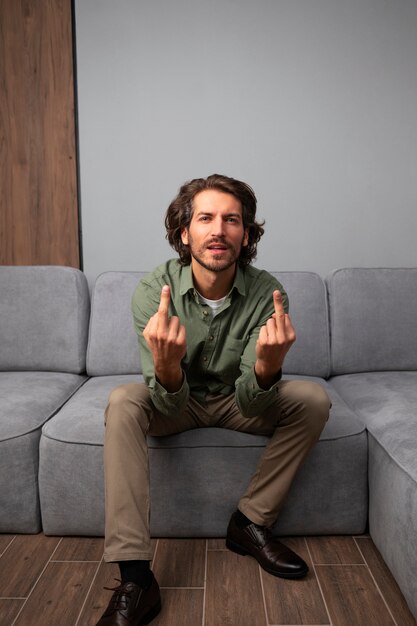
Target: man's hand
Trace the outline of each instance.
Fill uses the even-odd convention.
[[[144,338],[152,352],[154,364],[155,374],[159,382],[168,392],[173,393],[179,390],[182,384],[183,376],[181,365],[181,361],[186,353],[186,332],[184,327],[177,316],[169,318],[168,314],[170,298],[170,286],[164,285],[162,289],[159,307],[157,312],[150,318],[143,332]]]
[[[256,347],[256,355],[255,372],[259,385],[264,389],[269,389],[275,381],[282,367],[286,355],[289,350],[296,339],[296,335],[288,314],[285,313],[282,300],[282,296],[279,290],[273,292],[274,307],[275,311],[270,319],[268,319],[265,325],[261,327]]]

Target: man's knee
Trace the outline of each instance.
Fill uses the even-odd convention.
[[[310,412],[314,414],[323,415],[328,418],[329,411],[331,404],[329,397],[323,386],[318,383],[311,381],[300,381],[301,395],[303,401],[306,405]]]
[[[123,408],[129,405],[137,405],[139,406],[148,403],[149,399],[149,392],[147,386],[142,383],[127,383],[114,388],[109,395],[108,405],[115,408]]]
[[[318,383],[311,381],[292,380],[284,387],[283,391],[287,406],[291,408],[291,411],[303,416],[312,430],[317,430],[320,434],[329,417],[329,413],[331,406],[331,401],[324,387]]]
[[[117,387],[112,390],[109,396],[107,407],[105,411],[105,419],[106,425],[111,421],[120,424],[132,421],[139,422],[143,428],[147,428],[148,420],[146,407],[149,403],[149,393],[146,385],[137,383],[129,383]]]

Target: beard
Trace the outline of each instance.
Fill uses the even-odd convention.
[[[236,264],[240,255],[241,247],[237,250],[222,239],[218,238],[203,245],[197,248],[194,244],[193,238],[188,234],[190,253],[194,260],[205,269],[216,273],[225,271]],[[210,257],[209,247],[216,244],[220,244],[226,248],[221,253],[221,258],[216,258]]]

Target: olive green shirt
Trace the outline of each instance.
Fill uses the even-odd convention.
[[[268,391],[259,387],[254,370],[256,358],[256,344],[260,329],[274,313],[273,291],[279,288],[283,296],[284,310],[288,312],[288,297],[279,282],[267,272],[250,266],[237,269],[232,289],[214,316],[210,307],[201,302],[193,284],[191,266],[182,266],[175,258],[159,266],[139,283],[133,295],[132,308],[135,328],[138,337],[143,375],[155,407],[164,414],[171,415],[179,414],[185,406],[190,394],[203,405],[207,394],[235,394],[236,402],[242,414],[248,417],[260,414],[275,401],[277,382]],[[166,283],[171,289],[171,297],[169,315],[177,315],[186,330],[187,352],[182,361],[183,384],[176,393],[168,393],[156,380],[151,352],[143,336],[143,331],[150,317],[158,310],[162,288]]]

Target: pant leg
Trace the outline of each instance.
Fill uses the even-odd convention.
[[[276,520],[298,470],[313,446],[318,440],[328,418],[331,404],[326,392],[321,385],[308,381],[282,381],[278,388],[276,404],[262,417],[268,421],[275,421],[271,438],[264,451],[246,492],[239,502],[239,509],[252,521],[260,525],[271,526]]]
[[[253,419],[244,418],[239,412],[232,397],[226,398],[221,397],[204,408],[191,398],[184,414],[174,418],[163,415],[156,411],[152,403],[146,386],[142,384],[123,385],[112,392],[106,412],[105,446],[104,450],[106,497],[105,561],[113,561],[143,559],[150,560],[152,555],[149,534],[149,473],[146,434],[166,435],[201,426],[219,426],[247,432],[268,434],[271,438],[246,493],[239,502],[239,508],[254,522],[267,525],[273,524],[299,466],[319,436],[327,418],[330,405],[327,395],[320,385],[303,381],[283,381],[279,386],[277,401],[269,411]]]
[[[242,416],[232,396],[214,401],[213,410],[222,416],[215,425],[249,433],[268,435],[270,439],[264,451],[246,492],[239,501],[239,509],[250,519],[257,524],[270,526],[274,523],[287,495],[297,471],[311,449],[317,441],[328,418],[331,404],[326,392],[320,384],[311,381],[293,380],[286,380],[279,383],[276,402],[264,413],[252,418]]]
[[[120,386],[111,392],[105,414],[104,468],[105,472],[105,545],[104,558],[106,562],[126,560],[150,560],[152,556],[149,529],[150,506],[148,449],[146,440],[147,434],[158,435],[167,435],[204,425],[199,405],[192,400],[183,415],[172,417],[161,414],[155,408],[151,401],[149,392],[145,384],[132,383]]]

